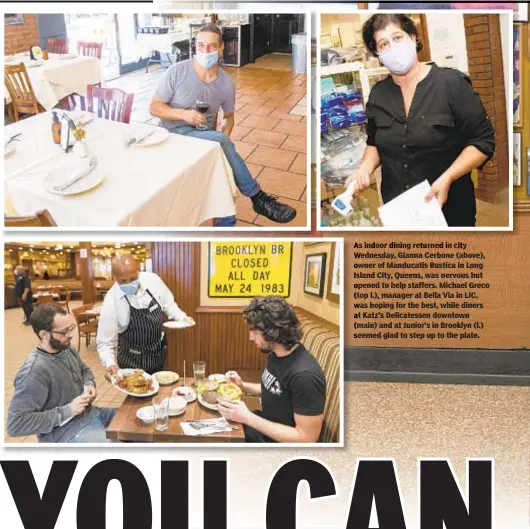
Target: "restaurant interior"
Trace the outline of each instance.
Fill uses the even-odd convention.
[[[325,373],[327,386],[326,405],[320,442],[337,443],[340,437],[341,359],[341,265],[342,243],[321,238],[318,242],[267,241],[174,242],[72,242],[12,241],[5,244],[4,254],[5,306],[5,418],[14,391],[13,380],[24,360],[38,343],[31,326],[23,326],[23,311],[14,295],[14,267],[22,265],[30,277],[34,304],[55,302],[62,305],[73,315],[77,328],[73,335],[72,345],[79,349],[81,358],[92,370],[96,379],[98,394],[95,405],[119,408],[121,412],[110,425],[107,434],[118,440],[145,442],[192,442],[197,438],[183,436],[177,421],[197,418],[197,413],[207,414],[207,418],[219,417],[218,412],[206,410],[197,403],[189,404],[183,417],[169,419],[169,437],[153,438],[153,425],[145,425],[135,415],[137,409],[151,399],[126,396],[107,380],[96,347],[99,307],[112,284],[111,259],[117,255],[133,256],[140,270],[157,274],[172,292],[179,307],[197,323],[187,329],[167,329],[168,353],[164,368],[180,375],[179,385],[193,379],[192,364],[197,361],[206,361],[206,375],[236,370],[249,382],[259,382],[267,359],[249,339],[249,330],[242,316],[242,309],[257,295],[281,295],[294,308],[301,323],[303,344],[315,357]],[[241,248],[257,248],[269,260],[258,267],[237,253]],[[6,442],[38,442],[35,436],[11,438],[5,433]],[[249,409],[259,409],[259,399],[249,397]]]
[[[424,49],[417,55],[421,62],[433,62],[442,67],[455,68],[469,75],[485,106],[489,117],[496,130],[496,155],[483,170],[475,170],[472,174],[477,202],[477,227],[508,227],[510,220],[509,204],[508,119],[512,107],[509,97],[509,62],[511,29],[508,15],[477,15],[446,12],[409,13],[417,28]],[[321,55],[320,86],[323,109],[325,99],[343,90],[353,94],[352,102],[347,103],[349,119],[334,126],[330,119],[321,117],[321,124],[326,123],[321,129],[320,142],[321,172],[320,176],[321,208],[321,225],[325,227],[381,227],[378,209],[383,203],[381,195],[381,169],[373,173],[371,187],[359,193],[352,212],[346,217],[338,213],[330,206],[334,199],[345,191],[345,180],[360,165],[366,144],[366,104],[373,86],[388,76],[388,70],[366,50],[362,38],[362,27],[370,14],[330,14],[322,13],[321,17],[320,34]],[[489,73],[484,73],[483,57],[491,57]]]
[[[233,179],[221,151],[213,161],[202,140],[194,139],[191,147],[165,133],[148,109],[156,87],[169,65],[189,59],[195,54],[195,37],[200,27],[213,22],[222,30],[224,44],[223,68],[236,84],[235,125],[231,137],[236,149],[264,190],[296,209],[297,214],[287,227],[307,227],[307,180],[306,17],[302,14],[248,14],[222,12],[183,14],[5,14],[5,134],[9,144],[5,146],[6,186],[6,227],[31,226],[95,227],[132,226],[212,226],[212,219],[236,214],[237,226],[249,228],[277,225],[253,210],[250,200],[240,194],[235,197]],[[99,164],[79,189],[76,183],[67,198],[44,190],[40,183],[50,173],[81,164],[80,159],[86,161],[97,157]],[[131,191],[123,211],[102,215],[95,206],[115,194],[112,184],[122,178],[141,177],[154,163],[160,168],[151,188]],[[81,131],[71,141],[67,156],[61,146],[52,144],[53,110],[67,111]],[[212,188],[211,197],[197,197],[181,180],[196,176],[204,173],[204,188]],[[38,170],[29,161],[45,153],[55,157]],[[146,131],[153,133],[150,138],[128,150],[128,141],[145,136]],[[166,213],[171,206],[161,198],[175,197],[180,207]],[[173,152],[189,152],[189,160],[184,157],[175,165]],[[43,55],[32,61],[30,49],[39,45]],[[142,159],[139,164],[129,164],[132,150]],[[214,128],[221,130],[223,115],[219,112]],[[31,192],[27,194],[28,182],[38,183]],[[49,139],[49,145],[42,146],[39,136]]]

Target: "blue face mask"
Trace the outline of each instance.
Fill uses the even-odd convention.
[[[215,66],[219,61],[219,55],[218,51],[207,53],[203,53],[197,52],[196,57],[200,65],[205,69],[209,69]]]
[[[140,287],[140,283],[138,279],[126,284],[120,284],[119,286],[122,291],[125,295],[135,295]]]

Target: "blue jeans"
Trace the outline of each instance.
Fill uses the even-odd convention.
[[[252,176],[241,156],[237,152],[234,144],[227,135],[221,132],[209,130],[199,130],[192,126],[188,125],[183,125],[170,130],[173,133],[214,141],[220,144],[227,159],[233,171],[235,183],[242,194],[247,197],[253,197],[260,191],[260,187]],[[227,217],[216,219],[215,225],[219,227],[230,227],[235,226],[236,222],[235,215]]]
[[[106,429],[117,411],[117,408],[103,408],[97,407],[97,413],[92,420],[77,433],[76,436],[68,441],[70,443],[110,443],[115,441],[106,438]]]

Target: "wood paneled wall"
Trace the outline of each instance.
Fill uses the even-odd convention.
[[[248,338],[248,328],[244,322],[240,308],[214,308],[200,307],[200,242],[153,242],[152,247],[153,272],[159,275],[172,292],[179,307],[196,320],[196,326],[183,330],[168,330],[168,357],[165,368],[177,371],[182,377],[183,371],[183,363],[185,359],[188,377],[192,375],[192,361],[203,360],[207,362],[207,373],[224,372],[231,369],[262,369],[265,364],[265,355],[261,355]]]

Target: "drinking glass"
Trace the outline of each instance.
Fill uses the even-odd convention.
[[[169,412],[169,397],[165,396],[155,396],[152,400],[154,413],[155,423],[155,429],[162,432],[167,430],[168,426]]]
[[[206,363],[203,361],[197,361],[193,363],[193,367],[194,381],[196,387],[198,387],[200,383],[204,381],[205,377],[205,373]]]
[[[209,108],[209,103],[203,100],[197,98],[196,103],[196,110],[200,112],[201,114],[206,115],[207,112]],[[204,124],[200,124],[195,127],[199,130],[208,130],[208,126]]]

